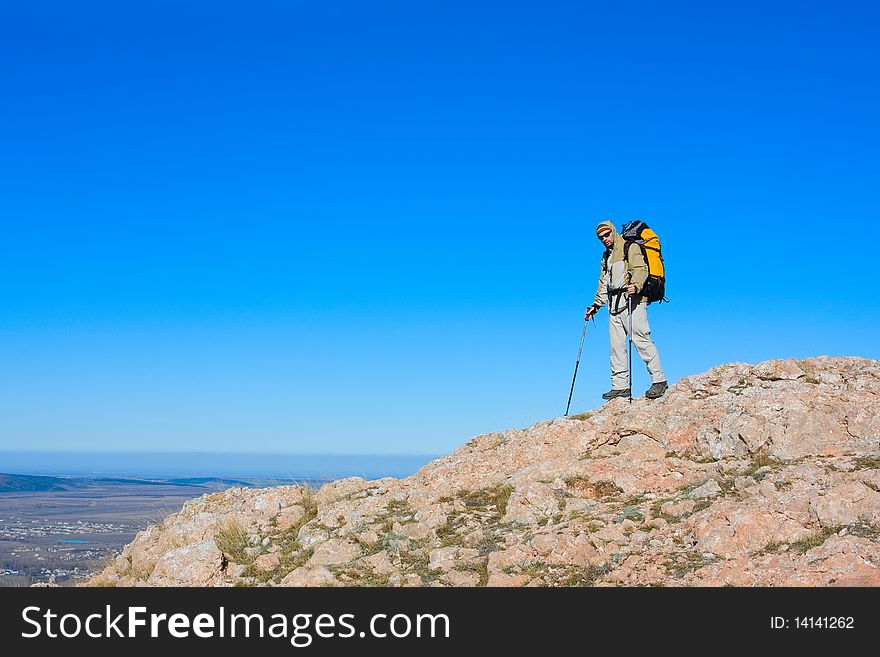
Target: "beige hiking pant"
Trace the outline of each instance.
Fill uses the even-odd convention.
[[[626,389],[628,385],[627,350],[627,337],[630,328],[629,317],[629,312],[626,305],[626,297],[622,297],[621,302],[621,312],[616,315],[610,314],[609,319],[610,354],[612,386],[615,390]],[[639,356],[645,363],[654,383],[666,380],[658,352],[650,336],[650,329],[647,316],[647,302],[643,300],[633,307],[632,318],[632,340]]]

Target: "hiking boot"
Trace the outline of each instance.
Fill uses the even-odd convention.
[[[662,382],[653,383],[651,387],[645,392],[645,397],[651,399],[655,399],[661,397],[667,390],[668,386],[666,381],[660,381]]]
[[[630,389],[628,388],[626,389],[613,389],[607,392],[602,394],[602,398],[608,400],[615,398],[622,397],[630,397]]]

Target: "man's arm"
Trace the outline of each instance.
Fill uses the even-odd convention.
[[[625,254],[629,273],[629,284],[635,288],[632,293],[638,294],[642,290],[649,273],[648,267],[640,247],[634,242],[629,244],[627,254]]]

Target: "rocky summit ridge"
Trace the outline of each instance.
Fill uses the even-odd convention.
[[[727,364],[680,380],[660,400],[615,399],[594,412],[541,422],[529,428],[481,435],[405,479],[341,479],[313,491],[299,485],[259,489],[233,488],[191,500],[177,513],[144,530],[89,584],[117,586],[554,586],[610,585],[717,586],[880,586],[880,361],[851,356]]]

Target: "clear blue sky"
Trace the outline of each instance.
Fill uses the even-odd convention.
[[[649,310],[654,336],[671,381],[725,362],[826,355],[880,356],[877,238],[880,173],[878,5],[870,2],[610,3],[459,0],[61,3],[35,1],[4,7],[0,21],[0,223],[0,449],[209,451],[434,454],[448,452],[478,433],[523,426],[563,414],[586,308],[594,294],[601,248],[592,231],[598,220],[644,218],[662,235],[671,304]],[[598,406],[609,384],[606,312],[589,331],[573,405],[575,411]],[[634,379],[639,392],[650,383],[639,360]]]

